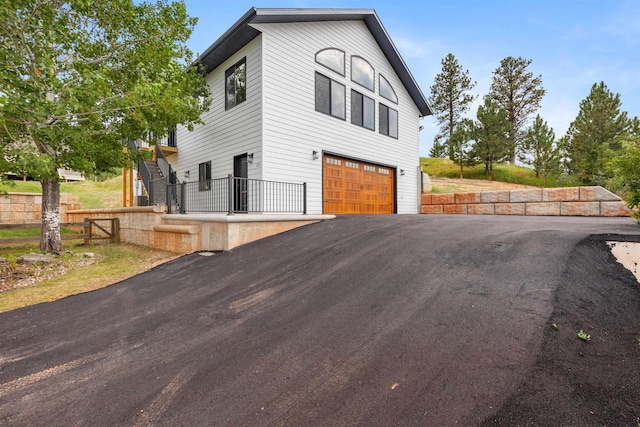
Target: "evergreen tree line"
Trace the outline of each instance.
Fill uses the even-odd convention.
[[[610,91],[604,82],[594,83],[588,96],[581,101],[579,112],[564,136],[557,138],[552,127],[537,113],[546,91],[543,86],[541,75],[535,76],[528,70],[532,60],[510,57],[503,59],[494,71],[489,93],[484,96],[474,119],[464,118],[477,96],[470,91],[477,85],[451,52],[441,61],[442,70],[435,78],[429,101],[434,110],[439,130],[430,153],[430,157],[448,157],[459,165],[462,179],[465,166],[481,163],[485,164],[485,174],[489,175],[495,163],[509,162],[513,164],[518,160],[532,167],[537,176],[541,176],[546,187],[548,177],[564,174],[571,175],[582,185],[602,185],[623,195],[632,207],[640,207],[640,121],[637,117],[631,118],[621,108],[620,95]]]

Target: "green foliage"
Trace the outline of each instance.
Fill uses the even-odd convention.
[[[505,109],[500,107],[489,98],[485,98],[484,104],[478,108],[477,115],[477,121],[470,130],[470,135],[474,141],[469,157],[485,164],[485,175],[486,177],[493,168],[493,164],[502,160],[509,154],[508,144],[511,125],[507,119],[509,114]]]
[[[437,141],[435,141],[431,149],[430,148],[429,156],[435,158],[441,158],[446,156],[447,152],[446,147]]]
[[[575,120],[571,123],[566,136],[568,161],[567,166],[570,173],[575,174],[583,184],[596,184],[601,185],[613,177],[608,171],[607,165],[621,148],[621,142],[632,130],[634,122],[628,119],[627,113],[620,110],[621,103],[619,94],[613,94],[602,81],[601,82],[592,86],[590,94],[580,103],[580,110]]]
[[[542,120],[541,116],[537,115],[531,128],[529,128],[522,143],[520,161],[533,167],[537,177],[542,175],[543,179],[543,185],[546,186],[548,176],[558,174],[560,170],[560,151],[555,141],[555,134],[552,128],[548,126],[547,122]]]
[[[610,168],[615,177],[615,181],[621,189],[622,197],[634,211],[634,217],[640,221],[640,135],[629,138],[622,142],[622,148],[617,156],[611,161]]]
[[[470,155],[470,143],[475,137],[474,133],[476,128],[474,122],[469,119],[462,119],[455,128],[455,130],[451,136],[449,143],[449,147],[453,155],[453,159],[458,165],[460,169],[460,178],[464,178],[464,166],[467,165],[474,164],[473,159]]]
[[[539,109],[541,101],[546,92],[542,85],[541,76],[534,77],[528,68],[532,61],[521,58],[507,57],[501,61],[500,65],[493,73],[493,79],[489,93],[486,97],[491,99],[500,107],[506,109],[511,127],[509,133],[507,150],[509,155],[509,161],[514,165],[521,141],[524,135],[524,129],[531,115]]]
[[[577,335],[578,335],[578,338],[584,341],[589,341],[591,338],[591,336],[582,330],[580,330]]]
[[[141,138],[149,134],[162,135],[179,123],[190,127],[200,121],[200,114],[209,107],[209,91],[199,67],[194,66],[194,57],[185,45],[197,20],[187,15],[184,3],[163,1],[136,4],[131,0],[102,0],[104,1],[40,2],[16,1],[1,4],[0,14],[3,30],[0,34],[0,86],[2,93],[0,101],[0,173],[9,172],[31,176],[43,183],[43,210],[55,205],[56,186],[49,183],[59,180],[57,169],[64,168],[80,172],[88,176],[127,164],[129,160],[122,150],[122,137]],[[50,243],[56,245],[54,231]]]
[[[441,62],[443,70],[435,78],[435,83],[430,87],[431,95],[429,101],[434,110],[440,131],[434,139],[434,154],[442,154],[441,148],[446,146],[449,156],[452,160],[456,157],[455,152],[455,147],[451,146],[450,141],[456,126],[465,112],[469,109],[476,96],[466,93],[476,85],[469,76],[469,70],[465,71],[453,54],[449,53]],[[432,157],[441,157],[435,155]]]

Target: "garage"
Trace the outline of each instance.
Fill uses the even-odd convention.
[[[337,156],[325,154],[323,158],[323,209],[325,214],[395,214],[394,182],[395,176],[395,169],[383,166]]]

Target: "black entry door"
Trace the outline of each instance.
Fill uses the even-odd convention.
[[[248,188],[248,181],[247,183],[248,174],[247,153],[234,157],[234,212],[247,212]]]

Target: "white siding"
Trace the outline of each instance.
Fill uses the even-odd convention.
[[[197,125],[192,132],[183,127],[178,127],[177,132],[178,153],[170,156],[169,160],[177,171],[179,179],[190,182],[198,180],[198,164],[211,160],[212,164],[212,178],[222,178],[233,173],[233,157],[246,153],[254,153],[254,162],[248,165],[248,177],[254,179],[261,179],[262,147],[262,65],[261,36],[258,36],[205,78],[211,90],[212,100],[210,110],[202,115],[203,125]],[[245,101],[225,111],[225,71],[246,56],[247,89]],[[190,176],[186,179],[184,173],[190,170]]]
[[[362,20],[335,22],[268,24],[253,25],[262,32],[264,110],[263,115],[264,179],[308,183],[308,212],[322,213],[322,159],[312,160],[312,151],[327,152],[390,166],[397,168],[397,213],[417,213],[416,187],[419,158],[419,111]],[[316,70],[346,86],[346,121],[315,111],[315,74]],[[350,104],[351,87],[376,101],[375,132],[351,123]],[[361,56],[375,68],[375,91],[371,92],[350,80],[351,55]],[[315,62],[315,52],[330,46],[346,52],[346,70],[344,78]],[[378,125],[379,101],[399,111],[399,140],[380,134]],[[384,75],[396,91],[399,100],[398,106],[378,95],[379,73]],[[400,176],[400,169],[404,169],[404,176]]]

